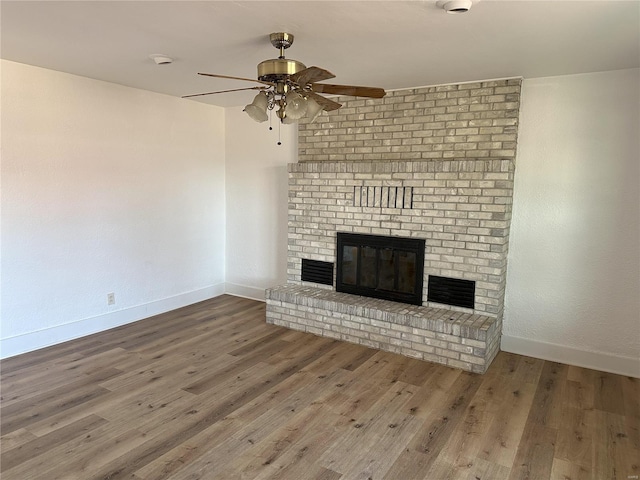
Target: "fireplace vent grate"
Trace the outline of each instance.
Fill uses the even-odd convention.
[[[334,264],[332,262],[328,262],[306,259],[302,259],[301,276],[301,280],[320,284],[333,285],[333,268]]]
[[[475,286],[475,282],[473,281],[436,276],[429,275],[428,282],[428,288],[427,301],[432,302],[474,309]]]
[[[372,207],[402,209],[413,209],[413,187],[393,186],[354,186],[353,199],[353,206],[358,207]]]

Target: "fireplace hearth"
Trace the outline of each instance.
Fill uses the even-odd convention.
[[[422,305],[425,244],[425,239],[358,234],[337,232],[337,252],[336,291],[417,305]]]

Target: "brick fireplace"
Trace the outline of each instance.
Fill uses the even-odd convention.
[[[503,312],[517,132],[520,79],[504,80],[396,91],[379,100],[338,99],[344,106],[316,123],[299,125],[299,163],[289,164],[288,284],[267,290],[267,322],[482,373],[498,352]],[[335,287],[301,280],[302,259],[335,263],[337,232],[425,239],[423,305],[410,305],[336,292]],[[473,309],[428,301],[429,277],[474,282]]]

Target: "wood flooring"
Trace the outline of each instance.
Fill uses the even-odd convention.
[[[2,480],[106,479],[337,480],[547,480],[628,480],[640,477],[640,380],[501,352],[484,376],[265,324],[265,304],[227,295],[111,330],[1,361],[1,445],[0,470]]]

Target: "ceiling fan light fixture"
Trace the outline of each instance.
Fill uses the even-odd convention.
[[[308,107],[307,104],[307,100],[299,93],[294,90],[290,90],[286,95],[285,100],[286,103],[284,112],[285,114],[285,118],[288,118],[292,120],[298,120],[305,116]]]
[[[205,73],[197,74],[212,77],[261,83],[261,86],[216,91],[183,96],[183,98],[232,92],[243,90],[260,90],[251,103],[245,106],[244,111],[255,121],[261,123],[270,119],[268,112],[272,112],[283,124],[294,124],[302,118],[311,123],[324,111],[332,111],[340,108],[342,104],[318,94],[343,95],[371,98],[383,98],[386,92],[381,88],[346,85],[336,85],[317,83],[336,77],[330,72],[317,66],[307,67],[299,61],[285,58],[284,51],[292,45],[294,37],[290,33],[279,32],[270,34],[271,44],[281,52],[278,58],[266,60],[258,64],[258,80],[234,76]]]
[[[253,120],[259,123],[264,122],[268,120],[267,110],[268,106],[268,99],[267,94],[263,91],[256,95],[254,99],[251,104],[246,105],[243,111],[247,113]]]

